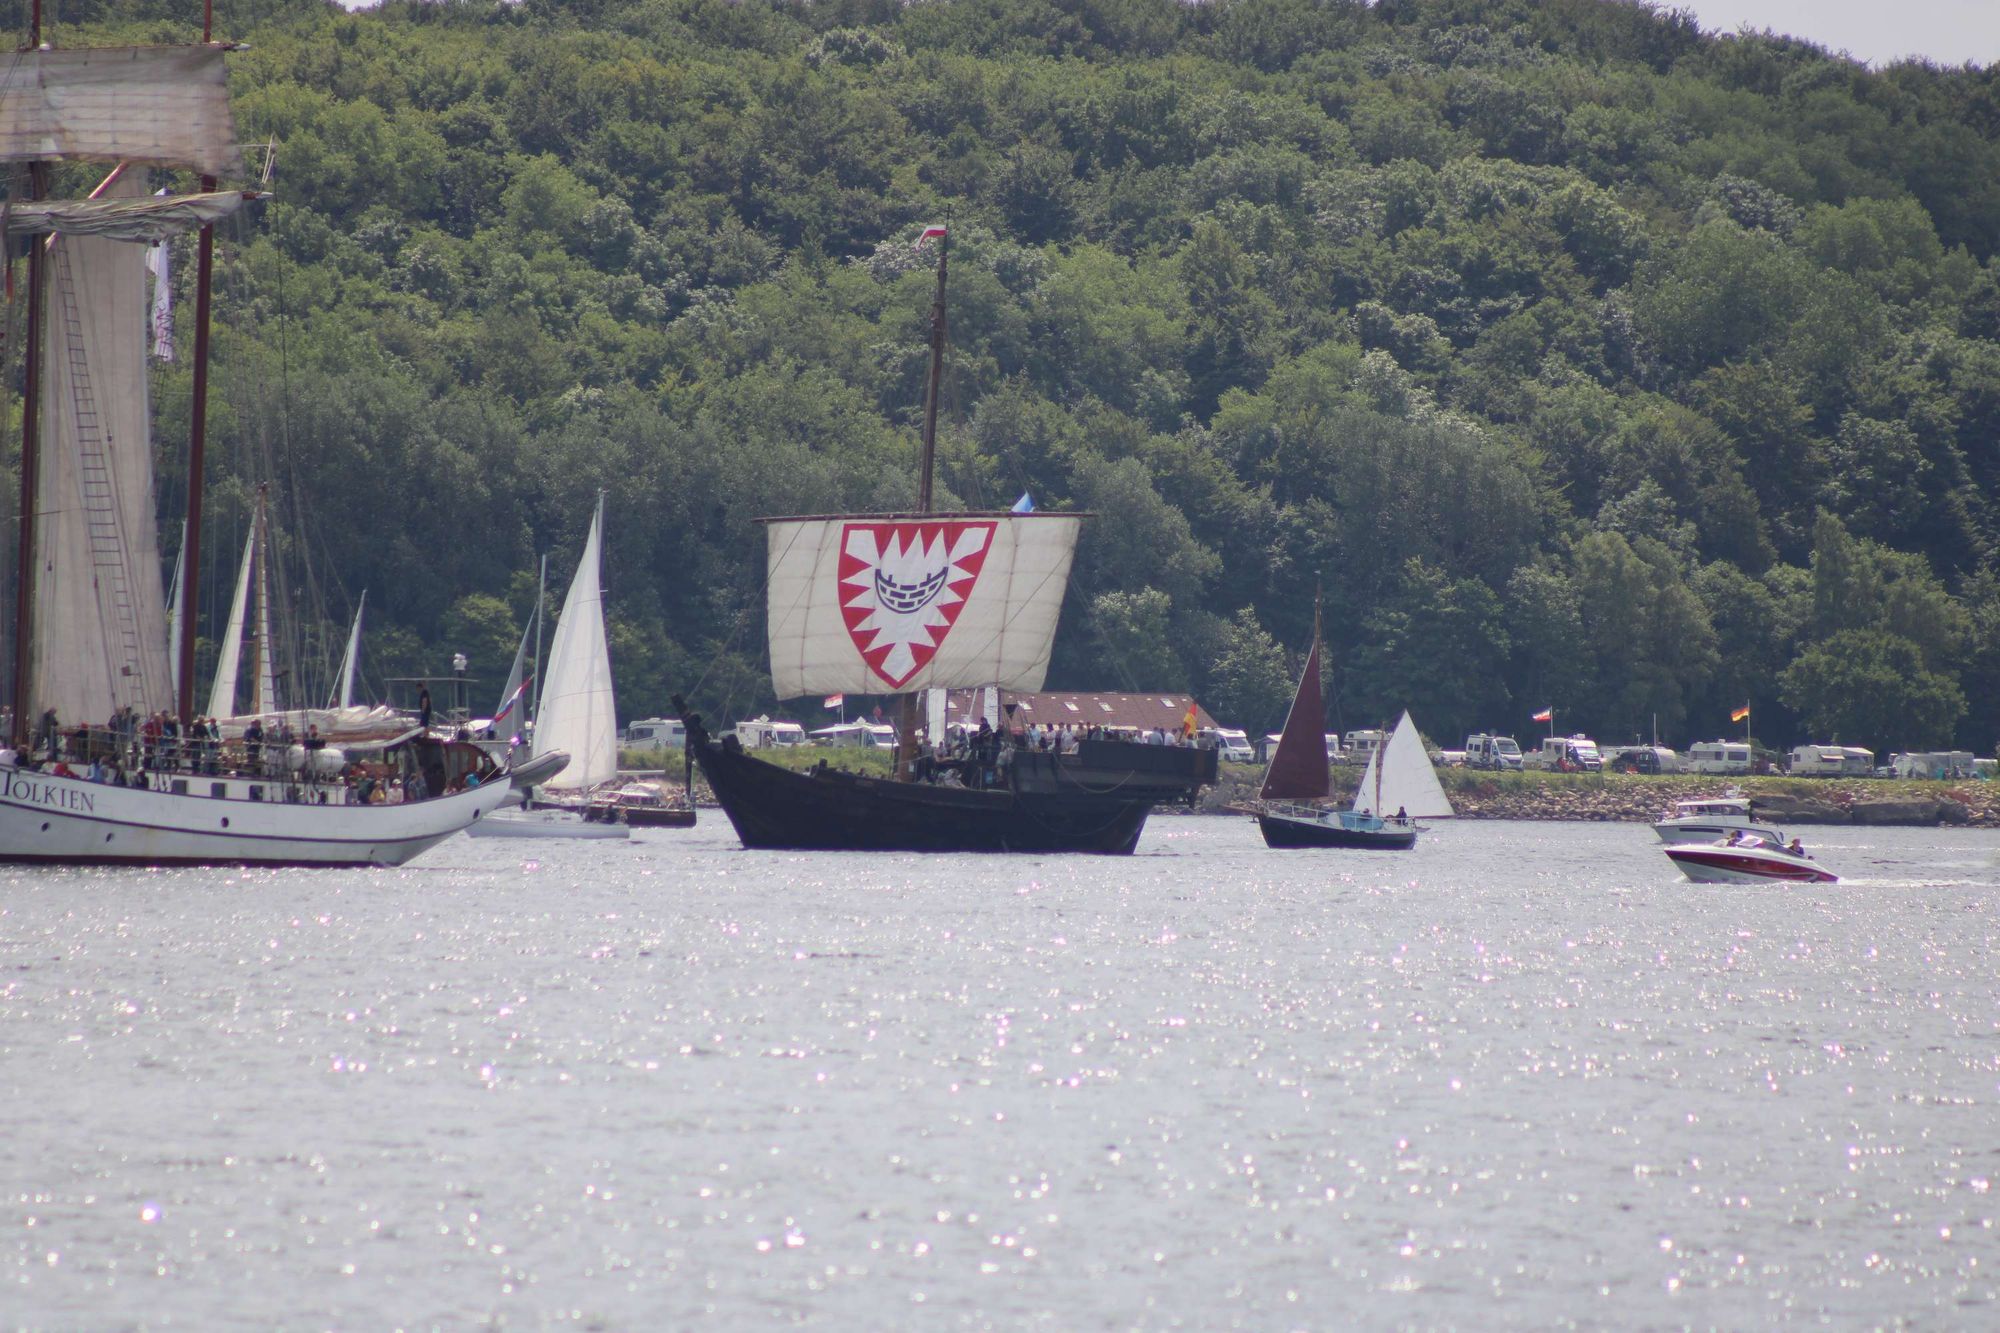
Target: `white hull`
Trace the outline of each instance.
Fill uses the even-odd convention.
[[[1698,883],[1837,883],[1837,876],[1806,856],[1793,854],[1776,847],[1704,842],[1669,846],[1664,851],[1689,880]]]
[[[426,801],[378,805],[295,803],[286,801],[280,783],[256,783],[271,800],[249,800],[249,780],[186,777],[189,794],[120,787],[0,766],[0,861],[75,864],[401,865],[497,807],[509,790],[503,781]]]
[[[587,820],[577,811],[555,809],[510,809],[487,815],[465,829],[469,837],[553,838],[579,840],[629,840],[629,828],[626,824]]]

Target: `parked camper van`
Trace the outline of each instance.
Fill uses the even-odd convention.
[[[625,728],[621,738],[621,746],[626,749],[645,750],[679,749],[685,747],[685,728],[679,719],[650,718],[632,722]]]
[[[1202,730],[1198,738],[1202,744],[1215,747],[1221,760],[1234,763],[1251,763],[1257,760],[1246,733],[1238,729],[1216,728]],[[1270,745],[1275,750],[1275,740]]]
[[[757,719],[736,723],[735,734],[739,743],[746,749],[786,747],[806,744],[807,733],[799,723],[787,721],[773,721],[766,716],[761,716]]]
[[[1871,776],[1875,767],[1873,752],[1859,747],[1809,744],[1795,747],[1788,757],[1787,771],[1793,776],[1841,777],[1846,776]]]
[[[1464,748],[1467,767],[1494,770],[1498,769],[1517,770],[1523,767],[1523,756],[1514,737],[1483,734],[1475,734],[1467,736]]]
[[[818,729],[809,734],[813,744],[825,746],[847,746],[894,749],[896,744],[896,733],[892,726],[857,721]]]
[[[1378,730],[1365,729],[1350,732],[1345,735],[1343,742],[1346,761],[1358,765],[1365,765],[1369,760],[1387,741],[1388,733]]]
[[[1579,734],[1571,737],[1545,737],[1538,749],[1524,757],[1523,767],[1565,772],[1602,771],[1603,759],[1594,740]]]
[[[1753,770],[1753,757],[1751,745],[1746,741],[1717,740],[1709,742],[1699,742],[1692,745],[1689,751],[1689,767],[1693,772],[1719,774],[1747,774]]]

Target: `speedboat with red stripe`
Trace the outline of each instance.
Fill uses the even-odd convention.
[[[1802,851],[1757,837],[1733,837],[1719,841],[1676,844],[1664,848],[1667,855],[1691,882],[1703,883],[1795,882],[1802,883],[1834,883],[1839,878]]]

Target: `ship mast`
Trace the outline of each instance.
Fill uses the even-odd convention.
[[[38,238],[28,246],[27,265],[28,303],[25,323],[24,360],[23,434],[19,469],[19,528],[17,553],[14,675],[12,691],[10,744],[25,748],[30,736],[28,713],[36,552],[35,533],[39,483],[39,450],[38,445],[40,382],[39,343],[43,292],[43,248]],[[48,175],[46,163],[34,162],[28,166],[29,198],[37,201],[46,195]],[[41,41],[41,0],[32,0],[27,50],[37,49]]]
[[[931,340],[922,435],[918,513],[933,513],[933,481],[935,458],[935,437],[942,363],[947,331],[946,296],[949,232],[944,226],[926,228],[920,242],[935,235],[939,248],[935,293],[931,316]],[[899,700],[896,778],[902,781],[908,781],[916,750],[917,695],[905,692]]]
[[[177,714],[185,720],[194,717],[195,629],[199,607],[199,576],[204,492],[206,415],[213,259],[213,224],[205,224],[199,229],[197,275],[195,348],[191,391],[190,436],[187,464],[187,509],[182,560],[192,573],[187,583],[184,605],[178,610],[184,628],[179,645]],[[212,0],[204,0],[202,44],[212,44]],[[215,175],[201,175],[201,188],[204,193],[218,189]]]

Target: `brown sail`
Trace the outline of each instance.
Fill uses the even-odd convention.
[[[1263,800],[1308,800],[1327,796],[1330,789],[1330,770],[1325,748],[1323,704],[1320,683],[1320,627],[1317,607],[1313,643],[1276,749],[1259,794]]]

